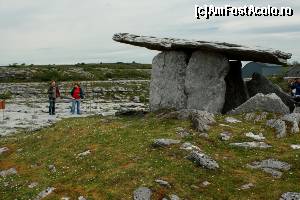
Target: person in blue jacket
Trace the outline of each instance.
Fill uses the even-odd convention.
[[[296,79],[290,83],[290,87],[293,91],[295,89],[296,90],[294,94],[295,97],[300,97],[300,78],[298,78]]]

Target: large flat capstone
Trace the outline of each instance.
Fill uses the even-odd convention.
[[[223,42],[212,42],[195,40],[191,40],[171,38],[160,38],[148,36],[140,36],[132,34],[126,33],[118,33],[113,36],[113,40],[119,42],[133,45],[147,48],[153,50],[166,51],[170,50],[197,51],[197,50],[214,52],[224,54],[229,60],[251,61],[268,63],[281,64],[286,63],[287,59],[291,58],[292,54],[283,52],[278,50],[268,49],[262,49],[258,47],[248,47],[240,45],[227,43]]]

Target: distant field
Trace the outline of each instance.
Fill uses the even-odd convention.
[[[150,79],[151,69],[151,64],[127,63],[110,63],[88,64],[80,63],[75,65],[16,65],[4,66],[0,67],[0,82],[36,82],[56,80],[59,81],[80,81],[84,80],[88,81],[105,80],[145,80]]]

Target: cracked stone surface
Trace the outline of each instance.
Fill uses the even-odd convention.
[[[191,161],[193,161],[198,165],[204,168],[211,169],[211,170],[215,170],[219,168],[219,166],[217,162],[207,155],[201,152],[196,151],[192,151],[188,157]]]
[[[152,195],[152,191],[149,188],[145,187],[140,187],[136,189],[133,194],[133,199],[136,200],[150,200]]]
[[[272,146],[268,144],[267,144],[264,142],[242,142],[238,143],[230,143],[231,146],[233,146],[247,148],[257,148],[262,149],[271,148]]]

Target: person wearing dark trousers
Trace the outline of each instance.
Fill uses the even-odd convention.
[[[55,81],[53,79],[53,82],[52,80],[48,89],[49,105],[49,115],[55,115],[55,108],[56,98],[60,97],[60,94],[58,86],[57,86]]]
[[[75,83],[73,89],[71,90],[72,102],[71,113],[74,114],[75,114],[75,108],[76,106],[77,114],[81,115],[79,114],[81,114],[80,107],[81,99],[85,98],[84,97],[84,93],[83,90],[78,83]]]

